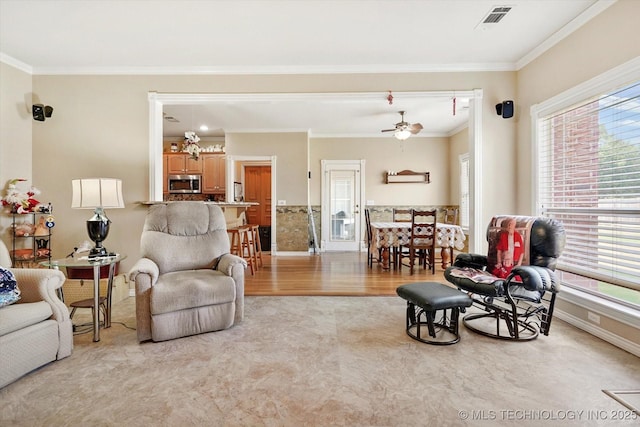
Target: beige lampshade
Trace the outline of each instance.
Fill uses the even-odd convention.
[[[89,178],[87,179],[78,179],[72,180],[72,208],[85,209],[93,209],[98,207],[105,208],[125,208],[122,193],[122,182],[120,179],[106,178]]]

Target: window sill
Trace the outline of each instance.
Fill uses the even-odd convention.
[[[632,308],[579,290],[568,286],[564,285],[557,297],[559,300],[563,300],[588,310],[636,328],[640,328],[640,311]]]

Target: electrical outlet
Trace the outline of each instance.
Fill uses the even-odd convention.
[[[375,204],[374,200],[367,200],[367,205],[369,206],[373,206]]]
[[[587,315],[588,320],[594,323],[599,325],[600,323],[600,316],[594,313],[590,312],[588,312]]]
[[[277,204],[280,206],[282,206],[286,205],[286,200],[278,200]]]

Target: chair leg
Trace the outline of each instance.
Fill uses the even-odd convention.
[[[415,252],[415,249],[411,248],[409,257],[410,259],[410,275],[413,275],[414,273]]]

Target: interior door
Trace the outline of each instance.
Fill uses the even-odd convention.
[[[360,218],[362,191],[361,173],[362,165],[361,161],[322,161],[323,169],[323,177],[322,194],[323,200],[322,207],[321,246],[324,251],[359,251],[361,238]]]
[[[258,202],[257,206],[249,206],[246,213],[249,224],[257,224],[261,226],[271,226],[271,166],[250,166],[246,165],[244,170],[245,178],[245,190],[244,188],[245,201],[250,202]],[[267,250],[265,247],[263,250]]]

